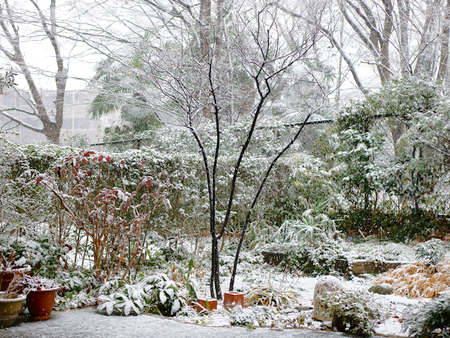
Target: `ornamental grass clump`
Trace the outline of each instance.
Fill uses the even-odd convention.
[[[450,292],[442,293],[438,298],[416,305],[411,305],[405,309],[404,315],[405,319],[402,324],[402,329],[411,337],[423,338],[428,337],[450,338]]]
[[[258,286],[254,288],[245,296],[245,300],[246,304],[253,305],[274,306],[278,309],[283,308],[287,306],[299,304],[296,298],[296,293],[293,291],[282,291],[275,288],[270,284],[266,286]]]
[[[410,264],[403,265],[393,270],[388,271],[377,278],[374,282],[374,284],[379,284],[386,283],[393,286],[395,295],[411,298],[435,298],[442,292],[450,290],[450,257],[446,257],[435,265],[429,265],[429,263],[424,261]]]
[[[375,302],[373,296],[366,291],[341,290],[327,293],[319,302],[324,308],[327,315],[333,318],[333,327],[340,331],[347,331],[354,334],[369,335],[374,332],[374,326],[380,323],[387,319],[387,313],[379,303]]]

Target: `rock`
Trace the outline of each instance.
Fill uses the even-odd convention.
[[[321,321],[331,321],[332,318],[324,315],[324,309],[319,303],[319,299],[323,297],[327,292],[331,292],[341,290],[343,287],[339,279],[335,277],[331,276],[323,276],[318,279],[314,291],[314,301],[313,299],[314,304],[313,319]]]
[[[382,284],[377,284],[370,287],[368,291],[373,293],[385,295],[389,295],[393,293],[393,287],[389,284],[384,283]]]

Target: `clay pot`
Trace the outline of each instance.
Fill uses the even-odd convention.
[[[31,319],[37,321],[50,319],[51,313],[54,305],[57,289],[58,291],[59,287],[57,288],[34,291],[30,291],[27,296],[27,306],[30,313]]]
[[[223,305],[225,309],[229,310],[234,307],[239,305],[243,308],[245,307],[244,300],[244,293],[233,291],[229,291],[231,292],[225,292],[224,295]]]
[[[16,273],[20,273],[29,274],[31,270],[31,266],[24,266],[26,267],[16,268],[11,268],[1,269],[0,271],[1,291],[6,291],[9,285],[14,277]]]
[[[24,301],[25,301],[26,297],[25,295],[21,295],[17,297],[12,299],[6,299],[0,298],[0,326],[4,327],[12,325],[17,318],[20,312]]]
[[[211,299],[199,298],[193,303],[196,311],[200,313],[204,313],[209,312],[213,310],[217,310],[217,300],[215,299]]]

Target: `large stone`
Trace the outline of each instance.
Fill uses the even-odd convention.
[[[382,284],[376,284],[370,287],[368,291],[373,293],[385,295],[389,295],[393,293],[393,288],[390,284],[384,283]]]
[[[319,303],[319,299],[323,297],[326,293],[340,290],[343,288],[342,284],[339,279],[333,276],[323,276],[318,279],[314,291],[314,296],[313,303],[314,301],[313,319],[320,321],[330,321],[333,319],[324,314],[324,309]]]

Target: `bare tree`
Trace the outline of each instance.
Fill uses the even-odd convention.
[[[209,227],[212,244],[211,273],[210,293],[221,300],[222,294],[219,277],[219,242],[225,234],[230,222],[238,179],[242,162],[249,149],[256,129],[262,122],[267,114],[266,103],[277,98],[274,89],[275,84],[296,63],[306,57],[317,38],[316,27],[304,23],[286,24],[286,17],[280,20],[278,8],[264,3],[259,7],[255,4],[254,8],[241,8],[235,13],[238,20],[233,26],[233,32],[218,44],[215,34],[211,39],[206,53],[196,53],[182,44],[174,45],[174,49],[159,52],[142,50],[139,54],[147,72],[148,79],[171,104],[178,114],[178,121],[191,132],[196,141],[203,160],[209,199]],[[227,120],[226,110],[230,83],[227,79],[227,74],[232,70],[240,69],[251,82],[246,86],[248,95],[254,99],[251,108],[245,116],[249,124],[242,137],[243,142],[235,163],[229,187],[228,202],[220,204],[217,195],[217,175],[218,161],[221,151],[221,132]],[[274,165],[299,136],[303,128],[303,123],[291,140],[270,162],[248,209],[246,220],[241,230],[241,237],[235,258],[235,262],[229,289],[233,290],[239,255],[247,227],[251,219],[252,211],[256,204],[266,181],[272,170]],[[209,130],[208,135],[215,135],[214,148],[211,153],[205,145],[210,136],[205,136],[201,129]],[[219,211],[224,212],[224,219],[220,223],[217,216]],[[221,62],[229,58],[234,59],[227,67]],[[215,50],[224,45],[229,45],[230,49]],[[312,114],[305,111],[305,123]],[[316,7],[316,12],[310,15],[318,16]]]
[[[56,14],[56,0],[51,0],[46,14],[42,8],[36,0],[29,0],[29,4],[35,11],[27,11],[21,7],[12,7],[8,0],[3,0],[0,6],[0,23],[3,39],[0,45],[0,50],[9,61],[17,66],[20,72],[24,76],[30,92],[30,97],[25,97],[18,90],[17,92],[26,102],[29,109],[10,108],[1,110],[0,113],[19,125],[45,135],[48,140],[53,143],[60,143],[60,131],[63,123],[64,105],[64,98],[67,80],[68,69],[61,51]],[[27,33],[25,26],[38,27],[39,31],[28,32],[28,34],[50,43],[57,69],[54,78],[56,86],[56,94],[54,102],[54,110],[49,111],[45,104],[34,77],[32,68],[28,64],[22,48],[23,41]],[[16,113],[23,113],[41,122],[42,127],[36,127],[20,119]]]

